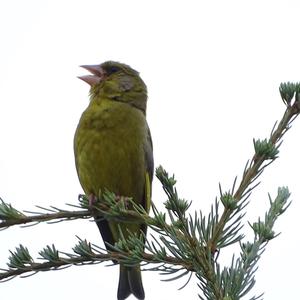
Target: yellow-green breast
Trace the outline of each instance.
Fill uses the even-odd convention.
[[[88,107],[83,113],[80,120],[75,134],[74,143],[75,158],[77,170],[80,182],[86,194],[90,194],[99,195],[99,190],[103,191],[105,188],[113,192],[118,195],[133,197],[136,202],[141,203],[143,200],[146,168],[145,157],[145,149],[147,142],[147,124],[144,114],[139,110],[125,103],[110,100],[105,98],[96,103],[92,101]]]

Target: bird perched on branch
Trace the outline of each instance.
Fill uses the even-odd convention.
[[[151,135],[146,119],[147,89],[145,84],[137,72],[129,66],[118,62],[108,61],[98,65],[82,65],[87,70],[92,74],[78,77],[90,85],[90,101],[88,106],[81,116],[74,138],[74,148],[76,167],[79,179],[85,194],[91,199],[97,199],[100,192],[106,189],[120,196],[132,197],[134,202],[141,205],[148,211],[150,207],[151,186],[153,175],[153,155]],[[142,224],[130,223],[118,223],[112,220],[103,219],[96,221],[107,249],[110,250],[109,245],[114,245],[121,237],[120,230],[125,238],[131,233],[143,236],[141,232],[146,233],[146,226]],[[138,299],[144,299],[144,292],[139,265],[129,267],[121,264],[117,296],[118,300],[126,299],[131,293]]]

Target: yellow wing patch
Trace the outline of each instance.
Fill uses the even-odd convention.
[[[145,209],[148,213],[149,212],[151,204],[151,184],[150,177],[148,172],[146,172],[145,175]]]

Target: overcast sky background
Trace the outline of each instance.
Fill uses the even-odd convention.
[[[232,1],[132,1],[56,1],[11,0],[0,2],[0,141],[0,197],[19,209],[34,210],[34,205],[64,207],[65,203],[77,203],[77,195],[82,192],[75,170],[73,154],[73,135],[80,116],[88,103],[89,86],[75,77],[86,74],[78,65],[100,63],[107,60],[115,60],[127,63],[139,71],[149,89],[148,120],[152,132],[156,167],[161,164],[171,173],[175,173],[178,182],[177,187],[181,197],[193,200],[191,211],[202,209],[206,214],[218,193],[218,182],[226,190],[230,189],[236,174],[240,180],[245,163],[253,154],[252,138],[264,138],[268,136],[275,121],[281,118],[285,108],[278,92],[279,84],[284,81],[300,81],[299,1]],[[267,192],[275,197],[278,186],[288,185],[291,192],[292,205],[280,219],[275,229],[282,234],[270,243],[259,265],[255,295],[265,292],[265,299],[296,299],[299,294],[299,235],[300,187],[299,182],[300,120],[296,120],[292,128],[285,136],[279,159],[264,172],[261,178],[262,183],[253,194],[245,221],[254,221],[268,209]],[[118,279],[118,267],[95,266],[74,267],[61,271],[40,273],[26,279],[16,278],[0,285],[2,299],[80,299],[84,298],[103,299],[115,299]],[[69,252],[77,241],[75,234],[101,246],[102,241],[95,225],[90,222],[81,220],[50,225],[43,224],[29,228],[10,228],[0,233],[0,267],[5,267],[9,252],[21,243],[29,248],[34,257],[46,245],[54,243],[59,250]],[[197,299],[198,288],[194,279],[184,290],[178,291],[184,280],[168,283],[160,281],[163,277],[153,272],[143,272],[146,299]],[[153,202],[162,209],[165,198],[158,180],[153,181]],[[230,256],[225,253],[224,261],[230,261]]]

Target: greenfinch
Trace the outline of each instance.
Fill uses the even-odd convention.
[[[150,207],[151,189],[153,174],[153,149],[150,131],[146,119],[147,89],[145,84],[137,72],[128,65],[112,61],[108,61],[98,65],[86,65],[80,66],[90,72],[90,75],[78,77],[90,85],[90,101],[88,106],[82,114],[75,133],[74,146],[75,161],[79,180],[86,195],[91,199],[98,199],[99,193],[106,189],[116,194],[121,199],[132,198],[134,202],[144,207],[148,213]],[[143,239],[146,234],[146,228],[144,224],[118,222],[101,218],[96,218],[97,224],[107,249],[111,250],[110,246],[119,241],[122,236],[126,239],[131,234],[136,234]],[[129,267],[121,264],[120,269],[117,299],[122,300],[133,294],[138,300],[145,297],[139,265]]]

